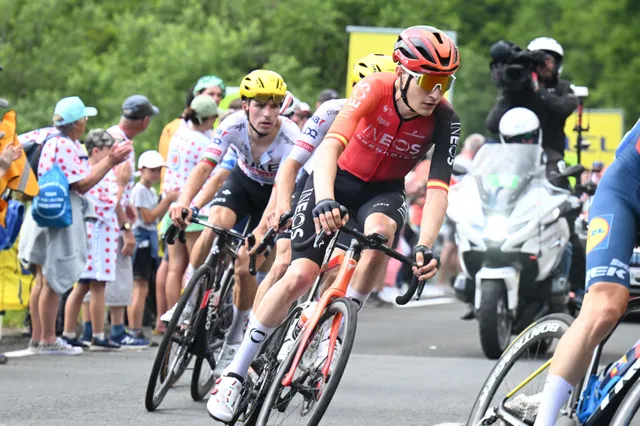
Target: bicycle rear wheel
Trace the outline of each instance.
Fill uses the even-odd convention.
[[[184,291],[159,346],[149,379],[145,396],[145,406],[148,411],[154,411],[160,405],[169,389],[175,382],[178,374],[186,368],[185,362],[190,356],[188,349],[195,336],[200,321],[202,317],[199,313],[197,303],[189,318],[182,318],[185,308],[195,292],[195,300],[199,301],[203,297],[206,284],[212,275],[212,271],[209,267],[205,266],[198,269]],[[171,354],[172,348],[176,348],[176,354],[172,359]],[[159,380],[159,390],[155,391]]]
[[[347,364],[355,337],[357,322],[357,308],[351,300],[344,298],[337,298],[328,306],[310,337],[309,343],[297,368],[291,386],[282,386],[282,381],[290,369],[301,341],[297,340],[276,374],[266,397],[258,418],[257,424],[261,426],[270,425],[316,425],[320,422],[336,391]],[[344,333],[340,352],[334,355],[335,366],[325,382],[322,373],[326,358],[325,354],[318,354],[317,349],[338,314],[342,317]]]

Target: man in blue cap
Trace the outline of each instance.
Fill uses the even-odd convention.
[[[64,228],[50,228],[38,226],[32,217],[30,208],[26,211],[18,248],[18,257],[23,265],[37,276],[32,290],[29,303],[32,321],[32,338],[28,349],[33,353],[56,355],[73,355],[82,353],[82,349],[73,347],[55,334],[59,297],[69,291],[80,277],[87,259],[87,237],[85,221],[96,217],[81,195],[89,191],[114,167],[126,159],[132,151],[131,143],[123,143],[113,146],[106,157],[92,167],[88,167],[87,156],[79,141],[85,131],[88,118],[98,114],[94,107],[86,107],[78,96],[61,99],[54,109],[53,124],[56,130],[53,134],[47,131],[31,132],[30,136],[20,137],[21,141],[33,140],[42,145],[36,174],[40,179],[55,163],[66,176],[69,186],[69,197],[73,219],[72,223]]]
[[[131,348],[135,349],[149,346],[150,342],[140,332],[133,336],[125,330],[124,319],[126,307],[131,303],[132,294],[134,284],[133,279],[132,255],[135,247],[135,239],[132,232],[132,224],[136,218],[136,213],[130,202],[134,181],[133,177],[136,161],[134,151],[129,158],[132,169],[132,177],[123,194],[120,204],[116,209],[120,229],[118,241],[118,254],[116,264],[116,280],[107,284],[105,292],[105,301],[109,309],[111,317],[111,329],[110,338],[124,349]],[[159,114],[159,109],[150,102],[148,98],[142,95],[136,94],[127,98],[122,105],[122,113],[118,124],[107,129],[108,133],[118,141],[129,141],[133,142],[133,138],[147,129],[152,117]],[[84,327],[82,341],[90,340],[92,333],[90,322],[87,317],[83,316]],[[88,302],[88,296],[83,301]]]

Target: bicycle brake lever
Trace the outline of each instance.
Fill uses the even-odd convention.
[[[416,300],[418,300],[419,302],[422,293],[424,289],[426,282],[426,280],[422,281],[419,281],[419,283],[415,295],[416,293]]]

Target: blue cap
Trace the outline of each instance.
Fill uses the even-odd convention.
[[[77,121],[85,117],[89,117],[96,116],[98,112],[96,108],[92,107],[86,107],[83,102],[79,97],[75,96],[73,97],[67,97],[60,100],[56,105],[54,112],[54,116],[60,116],[61,120],[54,121],[54,125],[66,125]]]
[[[159,114],[159,109],[150,102],[147,97],[140,95],[132,95],[125,100],[122,106],[122,113],[125,118],[134,119],[142,119],[148,116],[151,116]]]

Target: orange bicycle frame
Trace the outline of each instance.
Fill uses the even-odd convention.
[[[337,276],[334,282],[324,293],[316,306],[312,316],[308,320],[296,354],[290,369],[281,382],[283,386],[290,386],[293,380],[294,375],[302,356],[308,345],[310,338],[327,306],[336,298],[345,297],[347,289],[357,265],[358,261],[352,257],[348,256],[339,256],[332,259],[327,266],[327,269],[333,269],[334,266],[341,265]],[[337,314],[334,319],[331,327],[330,338],[329,352],[322,370],[324,380],[326,381],[337,338],[341,320],[341,314]]]

